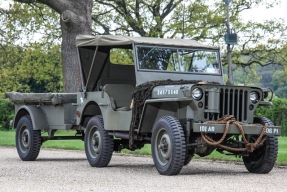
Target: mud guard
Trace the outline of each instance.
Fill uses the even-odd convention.
[[[22,106],[17,110],[16,115],[14,121],[14,123],[13,127],[16,128],[19,121],[21,117],[26,115],[30,115],[30,117],[32,121],[33,126],[33,130],[41,130],[48,129],[48,124],[47,119],[43,110],[39,107],[33,106],[29,106],[26,105]]]

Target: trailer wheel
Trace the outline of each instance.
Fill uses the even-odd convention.
[[[176,118],[170,116],[166,116],[159,119],[154,126],[152,132],[152,138],[151,143],[153,160],[155,164],[157,171],[162,175],[177,175],[181,170],[184,164],[186,152],[186,146],[184,132],[179,122]]]
[[[262,174],[269,173],[273,168],[275,164],[277,158],[278,150],[278,140],[277,136],[267,136],[266,140],[263,145],[259,148],[255,150],[246,157],[243,157],[243,161],[245,166],[249,172]],[[273,126],[273,123],[268,119],[264,117],[255,117],[254,119],[254,123],[259,123],[264,125],[266,123],[271,126]],[[257,138],[252,137],[251,140],[255,141]]]
[[[24,161],[34,161],[38,156],[42,142],[41,141],[41,134],[40,130],[33,130],[33,125],[30,116],[26,115],[28,116],[25,116],[21,117],[17,125],[15,140],[16,140],[16,146],[19,157]]]
[[[114,141],[112,136],[108,135],[108,133],[104,128],[104,124],[102,116],[93,116],[89,121],[86,129],[84,142],[85,144],[85,150],[86,156],[90,165],[93,167],[106,167],[109,163],[112,157]]]

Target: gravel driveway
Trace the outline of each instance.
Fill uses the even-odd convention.
[[[84,151],[55,150],[47,149],[41,149],[40,153],[37,160],[33,162],[27,162],[21,161],[15,148],[0,147],[0,191],[23,191],[27,192],[36,191],[100,191],[127,191],[131,192],[136,191],[210,191],[238,191],[242,192],[265,191],[287,191],[287,167],[276,167],[268,174],[261,175],[248,173],[243,164],[241,163],[236,164],[232,163],[217,162],[205,160],[193,160],[189,165],[184,167],[178,176],[163,176],[159,175],[154,165],[151,157],[145,157],[125,156],[114,154],[108,167],[104,168],[91,168],[86,159]]]

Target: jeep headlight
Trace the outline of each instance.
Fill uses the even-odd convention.
[[[259,97],[258,93],[256,92],[250,92],[250,100],[252,103],[256,103]]]
[[[196,100],[200,100],[202,98],[202,94],[203,94],[201,89],[200,88],[196,88],[192,90],[191,94],[192,98]]]

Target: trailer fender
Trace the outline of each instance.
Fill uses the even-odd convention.
[[[41,130],[48,129],[48,124],[46,116],[44,112],[41,108],[42,107],[30,106],[24,105],[26,106],[22,106],[17,110],[16,115],[14,121],[14,128],[16,128],[18,123],[22,116],[29,115],[31,118],[33,126],[33,130]]]

